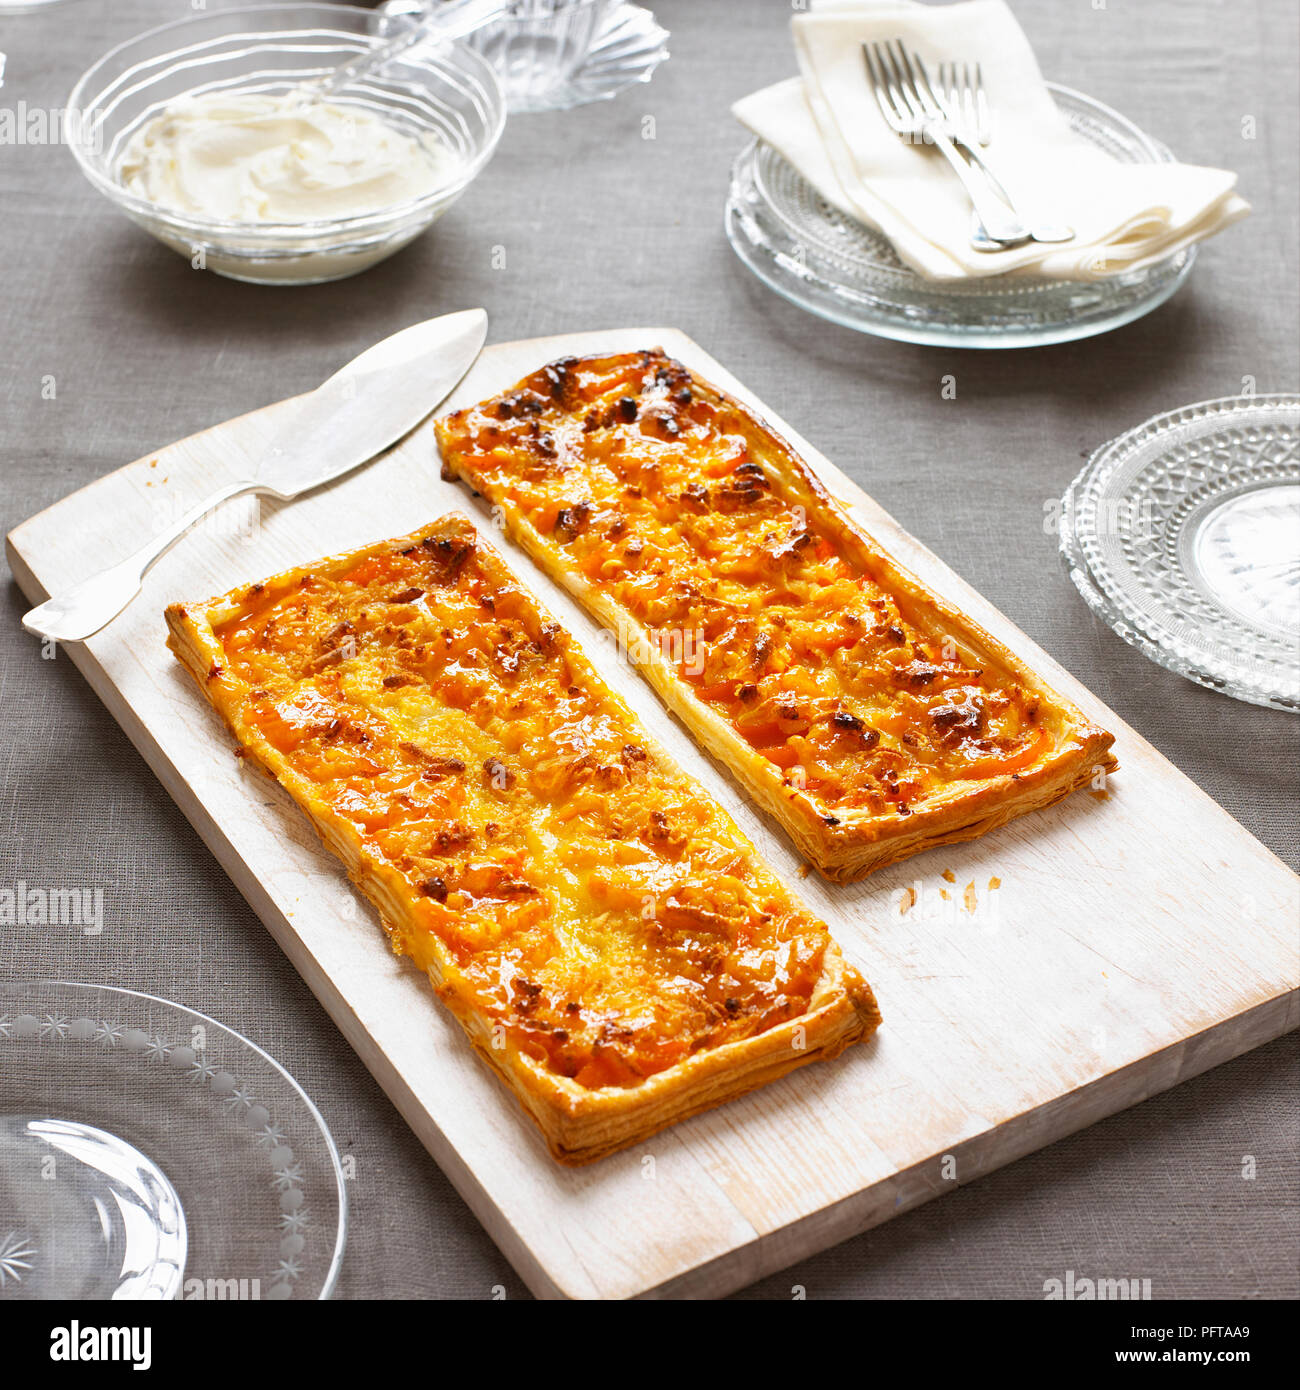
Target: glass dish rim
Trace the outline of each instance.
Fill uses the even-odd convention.
[[[87,150],[79,115],[75,137],[67,143],[87,181],[114,204],[147,221],[209,241],[215,235],[288,242],[306,238],[381,231],[408,220],[412,222],[462,192],[484,168],[498,147],[508,113],[498,77],[484,58],[460,40],[448,45],[459,65],[471,71],[489,97],[493,120],[483,147],[459,170],[455,178],[420,196],[370,213],[292,223],[203,218],[170,209],[134,194],[98,166]],[[228,9],[196,11],[143,31],[109,48],[79,76],[66,101],[67,111],[81,113],[87,85],[109,60],[136,44],[166,32],[213,19],[272,12],[318,16],[349,14],[374,18],[377,11],[350,4],[327,4],[320,0],[305,0],[301,3],[237,5]],[[181,53],[179,49],[154,55],[152,61]]]
[[[35,976],[27,979],[11,978],[0,980],[0,996],[40,988],[100,991],[139,999],[187,1014],[231,1036],[267,1063],[285,1079],[297,1094],[324,1139],[332,1170],[338,1205],[338,1227],[329,1267],[314,1301],[328,1301],[336,1287],[349,1234],[349,1205],[342,1163],[334,1137],[318,1108],[303,1088],[281,1063],[235,1028],[190,1006],[144,991],[90,981],[64,979],[47,976]]]
[[[517,14],[506,11],[489,22],[491,27],[526,24],[534,26],[550,22],[558,18],[561,11],[556,11],[534,15]],[[568,0],[567,11],[571,12],[600,5],[607,7],[612,12],[626,3],[635,3],[635,0]],[[395,14],[381,1],[372,12],[391,18]]]
[[[555,21],[564,11],[557,11],[546,14],[531,15],[523,14],[515,14],[507,11],[490,22],[492,27],[528,24],[533,26]],[[612,11],[620,6],[623,0],[570,0],[566,11],[570,13],[579,10],[602,6]]]

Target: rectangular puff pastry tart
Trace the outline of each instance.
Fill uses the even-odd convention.
[[[727,814],[676,767],[590,665],[572,638],[539,608],[463,517],[449,516],[410,536],[321,560],[203,603],[168,608],[169,644],[251,758],[289,792],[379,911],[393,947],[428,973],[440,996],[542,1130],[555,1158],[573,1164],[598,1158],[868,1036],[880,1021],[872,992],[817,920],[774,877]]]
[[[829,879],[846,882],[933,845],[968,839],[1054,801],[1115,765],[1108,735],[1034,674],[1009,650],[908,572],[852,521],[800,457],[752,412],[658,350],[554,361],[505,393],[437,421],[444,476],[462,479],[487,498],[510,535],[614,632],[663,700]]]

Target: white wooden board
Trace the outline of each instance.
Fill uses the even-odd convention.
[[[846,888],[799,876],[794,851],[668,715],[580,609],[492,530],[486,511],[459,486],[441,482],[429,423],[362,472],[288,507],[264,503],[255,526],[231,504],[158,563],[135,605],[99,635],[69,652],[366,1063],[530,1287],[543,1297],[716,1296],[767,1274],[1275,1037],[1300,1023],[1299,879],[684,335],[665,328],[569,335],[487,348],[446,409],[495,393],[554,356],[660,345],[755,407],[803,453],[837,496],[908,566],[970,613],[1115,734],[1121,768],[1104,798],[1080,793],[967,845],[941,847]],[[164,604],[202,598],[327,553],[408,531],[453,508],[471,515],[685,767],[719,797],[773,865],[824,919],[877,992],[885,1023],[875,1039],[586,1169],[562,1170],[414,970],[390,954],[376,920],[285,794],[235,759],[230,738],[164,646]],[[253,466],[284,402],[188,439],[110,474],[18,527],[7,540],[12,571],[33,603],[126,553],[179,511]]]

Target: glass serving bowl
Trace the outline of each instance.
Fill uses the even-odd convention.
[[[658,24],[652,11],[617,0],[514,0],[508,13],[470,35],[465,42],[489,59],[502,83],[509,111],[520,113],[559,110],[613,97],[630,86],[650,81],[658,65],[668,57],[668,32]],[[378,10],[394,27],[408,24],[423,10],[423,0],[385,0]]]
[[[439,142],[455,156],[446,182],[422,196],[364,215],[295,223],[254,222],[209,218],[172,211],[126,190],[117,170],[133,133],[181,96],[210,93],[281,94],[300,82],[320,77],[382,40],[382,23],[370,9],[318,3],[258,6],[196,15],[155,28],[111,50],[84,74],[69,97],[69,143],[87,180],[133,221],[196,264],[234,279],[266,284],[318,283],[355,274],[399,250],[423,231],[455,201],[491,158],[504,126],[505,106],[499,82],[487,61],[463,44],[425,45],[398,58],[331,102],[363,107],[414,138]]]
[[[511,110],[522,112],[548,109],[553,103],[555,92],[562,87],[587,57],[609,0],[515,0],[505,15],[471,36],[468,41],[490,61],[501,81]]]
[[[283,1068],[243,1036],[188,1008],[133,991],[79,982],[0,982],[0,1299],[320,1299],[330,1297],[341,1263],[347,1228],[346,1184],[337,1148],[317,1108]]]

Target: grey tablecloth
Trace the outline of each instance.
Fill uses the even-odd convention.
[[[1048,76],[1115,105],[1191,160],[1236,168],[1255,215],[1205,248],[1189,286],[1153,316],[1099,340],[1011,355],[916,348],[859,336],[805,316],[758,285],[731,255],[720,226],[729,162],[744,138],[727,113],[733,98],[792,72],[788,0],[657,0],[674,52],[651,84],[587,109],[512,120],[491,167],[430,236],[361,278],[309,289],[256,289],[199,273],[126,223],[81,180],[66,149],[0,146],[0,352],[4,409],[3,528],[150,448],[313,385],[364,346],[414,319],[482,302],[497,340],[625,324],[677,324],[697,339],[1289,863],[1300,861],[1296,806],[1299,720],[1207,693],[1150,664],[1092,620],[1061,573],[1042,516],[1093,446],[1162,408],[1236,392],[1250,375],[1260,391],[1297,387],[1297,10],[1291,0],[1018,1],[1015,7]],[[102,886],[107,926],[98,939],[56,927],[0,928],[0,977],[51,974],[147,989],[214,1014],[263,1045],[303,1082],[354,1163],[352,1236],[339,1291],[346,1296],[486,1298],[495,1284],[526,1292],[68,660],[46,661],[17,625],[23,599],[7,585],[0,662],[0,885]],[[903,1296],[1042,1297],[1044,1280],[1069,1270],[1150,1278],[1156,1297],[1296,1295],[1296,1046],[1283,1039],[752,1288],[744,1296]],[[82,69],[111,44],[191,10],[187,0],[84,0],[0,23],[0,46],[9,56],[0,106],[56,107]],[[943,375],[956,376],[956,400],[939,398]],[[1243,1154],[1256,1156],[1256,1179],[1241,1178]]]

